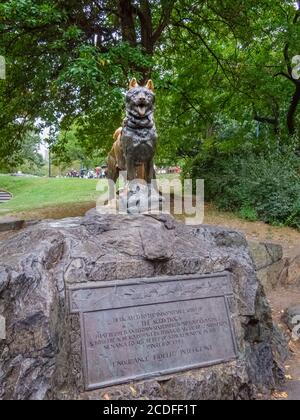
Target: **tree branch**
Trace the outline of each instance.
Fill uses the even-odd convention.
[[[294,82],[294,80],[289,74],[282,72],[280,72],[276,74],[272,77],[284,76],[282,77],[284,77],[293,82]]]
[[[284,48],[284,57],[288,72],[288,73],[292,79],[292,69],[291,60],[289,54],[289,43],[287,43]]]
[[[162,7],[162,12],[160,21],[157,27],[152,36],[153,45],[154,44],[158,41],[158,40],[162,34],[162,33],[167,26],[169,24],[174,5],[175,5],[176,0],[168,0]]]
[[[203,37],[200,33],[195,31],[188,26],[181,22],[176,25],[177,26],[182,27],[195,36],[197,36],[201,41],[205,47],[214,58],[222,70],[227,79],[229,80],[227,74],[226,70],[223,64],[219,58],[211,48]]]
[[[294,135],[296,131],[295,120],[295,116],[298,106],[300,102],[300,85],[297,85],[297,86],[292,99],[290,105],[287,116],[287,122],[288,130],[290,135]]]

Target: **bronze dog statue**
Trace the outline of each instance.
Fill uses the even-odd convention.
[[[128,182],[137,179],[144,179],[149,185],[155,177],[154,165],[153,161],[156,149],[157,138],[157,134],[153,116],[155,100],[153,81],[149,80],[145,87],[139,86],[135,78],[130,82],[129,89],[126,95],[126,117],[121,128],[116,131],[114,135],[115,142],[108,158],[108,177],[116,182],[119,176],[119,171],[127,171]]]

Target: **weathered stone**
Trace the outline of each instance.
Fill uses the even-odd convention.
[[[149,213],[149,211],[153,212],[159,212],[162,208],[163,203],[164,199],[152,185],[148,185],[140,182],[132,181],[128,186],[125,193],[120,193],[118,199],[118,208],[124,213],[134,214]]]
[[[300,303],[299,305],[293,306],[290,307],[286,309],[282,318],[283,320],[291,331],[293,331],[296,325],[300,324]]]
[[[3,232],[15,230],[19,230],[23,228],[25,224],[25,221],[9,217],[1,217],[0,220],[0,232]]]
[[[288,259],[282,259],[258,271],[257,270],[257,275],[262,285],[264,286],[265,292],[269,292],[279,286],[287,284],[287,275]]]
[[[249,241],[250,252],[256,266],[256,269],[259,270],[263,269],[279,261],[283,258],[283,250],[281,245],[274,244],[270,243],[261,243]]]
[[[289,286],[294,286],[299,287],[300,285],[300,255],[292,259],[289,259],[288,262],[287,272],[286,285]]]
[[[284,357],[284,341],[273,325],[271,314],[263,289],[258,280],[245,238],[236,232],[206,226],[188,227],[165,215],[145,216],[98,215],[92,212],[84,218],[67,219],[60,221],[46,221],[30,227],[17,235],[0,244],[0,315],[6,318],[6,340],[0,342],[0,399],[100,399],[107,394],[113,399],[192,399],[253,399],[259,392],[268,393],[283,376],[281,364]],[[182,373],[164,376],[128,385],[116,386],[104,390],[85,392],[82,374],[82,362],[79,314],[70,314],[66,298],[66,286],[89,282],[107,282],[132,278],[215,273],[228,272],[231,276],[237,315],[232,320],[236,333],[238,359],[232,362]]]

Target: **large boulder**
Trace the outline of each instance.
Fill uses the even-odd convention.
[[[273,324],[271,313],[262,287],[258,280],[246,239],[237,232],[206,226],[188,226],[175,222],[171,216],[149,216],[101,215],[91,211],[85,218],[66,219],[61,221],[45,221],[26,229],[0,245],[0,316],[4,317],[6,324],[5,339],[0,340],[0,399],[97,399],[101,398],[128,399],[255,399],[258,393],[269,394],[284,377],[282,363],[286,355],[285,342]],[[219,273],[225,271],[230,272],[237,310],[236,335],[239,356],[237,360],[220,365],[138,382],[133,385],[114,386],[104,390],[86,392],[83,387],[80,330],[78,315],[70,315],[65,292],[67,286],[93,281],[104,282],[134,278],[192,274]]]

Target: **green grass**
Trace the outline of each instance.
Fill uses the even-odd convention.
[[[6,203],[0,204],[0,214],[14,213],[33,210],[61,204],[76,203],[95,201],[99,194],[96,190],[97,180],[75,179],[57,179],[26,177],[16,177],[0,175],[0,188],[8,191],[13,194],[13,199]]]

